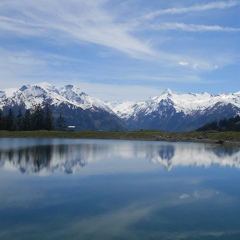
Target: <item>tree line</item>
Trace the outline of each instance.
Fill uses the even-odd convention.
[[[240,131],[240,117],[238,114],[237,116],[227,119],[226,118],[219,121],[214,121],[210,123],[206,124],[203,126],[197,129],[196,131],[206,131],[210,130],[221,131]]]
[[[18,113],[14,114],[13,108],[9,108],[8,112],[4,115],[3,110],[0,109],[0,130],[15,131],[23,131],[46,130],[50,131],[55,130],[65,130],[66,128],[66,121],[64,117],[60,112],[59,116],[55,119],[53,116],[50,105],[47,103],[44,107],[44,108],[39,104],[35,106],[34,110],[26,109],[23,111],[19,106]]]

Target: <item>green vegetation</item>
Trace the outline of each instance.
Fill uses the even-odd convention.
[[[75,131],[71,132],[67,131],[51,131],[41,130],[39,131],[0,131],[0,137],[11,137],[34,138],[68,138],[91,139],[111,139],[134,140],[139,140],[162,141],[185,142],[204,142],[223,143],[231,144],[240,145],[240,132],[220,132],[216,131],[194,132],[167,132],[152,130],[128,131],[129,132],[115,131],[110,131],[106,132],[100,131],[93,131],[89,130],[83,131]]]
[[[240,132],[240,117],[238,114],[238,116],[227,119],[223,119],[219,121],[214,121],[210,123],[206,124],[195,131],[210,131],[208,130],[222,131],[226,132],[227,131],[236,131]]]
[[[12,108],[9,108],[8,112],[4,115],[2,110],[0,108],[0,130],[15,131],[25,131],[46,130],[51,131],[55,129],[56,128],[58,130],[62,130],[66,128],[66,123],[65,119],[62,115],[61,112],[58,118],[54,121],[54,120],[50,105],[47,103],[44,107],[43,109],[39,103],[31,113],[29,109],[28,109],[24,111],[24,115],[21,108],[19,108],[17,116],[15,116]],[[55,123],[53,122],[56,122],[56,127],[55,127]]]
[[[134,140],[166,141],[183,142],[204,142],[229,143],[237,145],[240,145],[240,117],[231,118],[227,120],[225,119],[205,125],[196,131],[190,132],[166,132],[155,130],[124,131],[99,131],[95,130],[75,131],[63,131],[66,127],[66,121],[60,112],[58,119],[55,120],[56,124],[55,125],[51,110],[49,105],[46,105],[43,110],[38,104],[32,113],[28,109],[23,114],[20,108],[16,117],[15,117],[11,107],[5,117],[0,109],[0,137],[41,138],[69,138],[92,139],[111,139]],[[58,129],[59,131],[53,130]]]

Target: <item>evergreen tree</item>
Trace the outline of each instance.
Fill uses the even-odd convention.
[[[24,128],[23,120],[23,116],[21,108],[19,106],[19,111],[17,117],[16,123],[17,127],[17,130],[22,131]]]
[[[5,129],[4,122],[4,118],[2,109],[0,109],[0,130],[4,130]]]
[[[237,115],[234,119],[234,124],[233,131],[240,131],[240,115]]]
[[[228,123],[226,118],[222,119],[219,121],[219,128],[224,131],[225,130],[227,129],[227,125]]]
[[[234,131],[236,131],[240,132],[240,121],[238,121],[235,125],[235,127]]]
[[[216,121],[206,124],[203,126],[197,129],[197,131],[206,131],[210,130],[223,131],[240,131],[240,117],[238,114],[237,116],[227,119],[226,118],[221,120],[218,122]]]
[[[52,113],[50,106],[51,105],[47,103],[45,107],[45,124],[44,128],[47,130],[50,130],[48,131],[54,130],[54,123]]]
[[[25,112],[23,120],[23,130],[28,131],[32,130],[31,118],[31,114],[29,109],[28,108]]]
[[[8,115],[6,117],[6,130],[11,131],[15,130],[15,118],[12,108],[10,108],[8,112]]]
[[[39,104],[35,107],[34,112],[32,116],[32,122],[33,130],[43,130],[44,128],[44,117],[43,110],[40,104]]]
[[[231,118],[228,120],[227,129],[229,131],[233,131],[235,126],[235,118]]]
[[[66,121],[64,117],[63,117],[61,113],[60,113],[58,118],[57,119],[57,128],[59,131],[63,131],[66,127]]]

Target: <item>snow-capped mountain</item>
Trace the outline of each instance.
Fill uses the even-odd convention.
[[[220,119],[232,117],[240,113],[240,92],[226,94],[222,93],[217,95],[213,95],[208,93],[194,94],[193,93],[183,94],[176,93],[168,89],[158,96],[153,97],[145,101],[137,102],[129,101],[121,103],[113,102],[106,103],[99,99],[88,95],[78,88],[72,85],[68,85],[58,88],[47,83],[41,83],[33,85],[25,85],[18,89],[9,89],[0,91],[0,108],[6,113],[10,106],[17,114],[19,106],[23,109],[34,109],[37,104],[44,106],[47,102],[51,105],[55,118],[61,113],[66,117],[67,125],[74,125],[79,129],[117,130],[157,129],[171,131],[181,131],[194,130],[202,126],[207,123]]]
[[[72,85],[68,85],[58,88],[47,83],[38,83],[40,84],[29,85],[25,85],[18,89],[7,89],[0,92],[0,108],[6,113],[10,106],[16,114],[19,108],[26,109],[34,109],[39,103],[43,108],[46,103],[50,104],[54,115],[57,116],[61,113],[66,119],[68,125],[75,125],[79,129],[91,129],[114,130],[126,130],[127,128],[126,124],[101,100],[97,98],[89,96],[78,88]]]
[[[166,89],[160,96],[153,97],[146,101],[138,102],[125,102],[117,104],[116,102],[108,103],[108,106],[121,118],[125,120],[125,121],[131,129],[159,129],[169,131],[178,131],[193,130],[209,122],[220,119],[232,117],[240,113],[240,92],[229,94],[222,93],[217,95],[213,95],[208,93],[194,94],[193,93],[183,94],[174,93],[170,89]]]
[[[47,102],[54,106],[58,106],[63,103],[68,104],[69,106],[73,105],[77,107],[81,107],[83,109],[90,109],[99,108],[111,112],[107,105],[102,101],[94,97],[92,97],[83,92],[78,88],[72,85],[66,85],[63,87],[57,88],[47,83],[43,82],[35,85],[25,85],[18,89],[7,89],[3,91],[0,91],[0,107],[2,108],[7,105],[13,106],[14,104],[20,105],[24,105],[25,109],[30,109],[34,108],[38,104],[44,105]]]

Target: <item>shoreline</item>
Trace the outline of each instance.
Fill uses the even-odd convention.
[[[70,132],[66,131],[47,131],[43,130],[41,131],[0,131],[0,138],[51,138],[88,139],[92,139],[127,140],[134,140],[155,141],[178,142],[186,142],[207,143],[216,144],[226,146],[240,147],[240,132],[218,132],[214,131],[198,132],[166,132],[155,130],[144,130],[123,132],[121,131],[109,131],[107,132],[91,130],[77,131]]]

